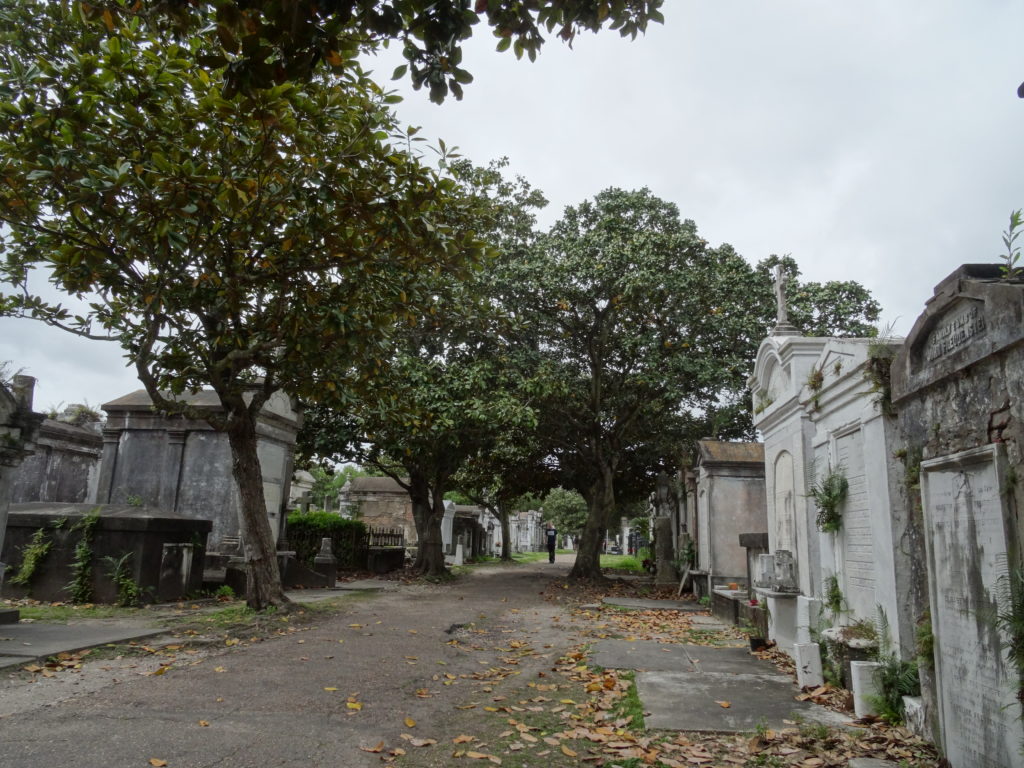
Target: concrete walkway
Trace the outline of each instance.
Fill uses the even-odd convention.
[[[654,599],[643,599],[619,597],[605,597],[602,602],[607,606],[648,610],[670,610],[688,612],[701,612],[709,610],[695,601]]]
[[[19,666],[65,652],[70,653],[109,644],[120,644],[168,633],[168,629],[143,620],[84,619],[62,624],[32,621],[0,625],[0,669]],[[382,580],[364,579],[359,581],[341,582],[333,589],[288,590],[286,595],[296,603],[306,603],[333,598],[355,591],[377,592],[398,590],[397,583]]]
[[[138,622],[97,620],[70,624],[53,624],[37,622],[0,625],[0,669],[17,666],[64,652],[73,652],[113,643],[124,643],[166,633],[165,629],[157,627],[148,627]]]
[[[796,717],[834,725],[848,723],[848,719],[814,704],[794,700],[799,690],[788,675],[781,675],[773,665],[756,657],[746,647],[710,647],[694,645],[663,644],[649,641],[603,640],[594,646],[593,662],[602,668],[636,670],[637,691],[645,710],[645,721],[649,729],[662,730],[727,732],[752,731],[759,725],[780,729]]]

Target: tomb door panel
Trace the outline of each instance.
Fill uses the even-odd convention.
[[[840,582],[853,618],[875,620],[877,600],[875,596],[876,568],[863,451],[863,431],[859,429],[835,439],[837,465],[844,472],[849,484],[846,500],[842,507],[842,526],[838,535],[840,539]]]
[[[1015,694],[1018,678],[1007,657],[1009,638],[992,618],[1005,608],[1008,569],[1006,521],[1000,478],[1001,448],[997,444],[922,463],[922,489],[928,545],[928,574],[942,739],[947,757],[955,768],[1020,768],[1021,723]]]
[[[774,475],[774,534],[773,551],[787,550],[795,554],[796,550],[795,495],[792,454],[784,450],[778,456],[775,462]]]

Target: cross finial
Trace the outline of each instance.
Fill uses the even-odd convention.
[[[789,324],[786,300],[786,284],[789,279],[784,270],[783,265],[779,264],[774,267],[774,281],[773,281],[777,304],[777,326],[784,326]]]

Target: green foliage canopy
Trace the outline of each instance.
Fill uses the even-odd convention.
[[[543,391],[539,412],[541,441],[549,448],[560,484],[583,494],[590,510],[573,576],[588,578],[600,575],[597,556],[604,531],[619,507],[647,495],[659,469],[675,470],[684,447],[709,434],[727,438],[750,435],[750,397],[746,382],[758,346],[774,322],[775,308],[767,263],[755,270],[728,245],[712,248],[698,234],[694,222],[681,220],[677,208],[648,192],[610,189],[570,209],[524,258],[509,265],[502,301],[530,320],[533,338],[526,348]],[[813,322],[823,329],[855,328],[878,308],[862,288],[853,284],[811,285],[793,291],[800,302],[799,322]],[[789,259],[785,266],[792,274],[797,266]]]
[[[0,278],[15,289],[0,299],[0,312],[28,315],[79,334],[112,338],[123,346],[155,404],[164,411],[189,411],[177,395],[211,386],[223,409],[191,413],[228,432],[243,509],[243,534],[262,573],[249,597],[253,608],[284,601],[276,580],[273,538],[267,522],[256,449],[255,417],[278,389],[313,398],[333,391],[342,403],[380,370],[393,327],[416,317],[431,297],[424,292],[423,274],[460,274],[482,251],[465,222],[474,204],[459,194],[455,180],[429,167],[408,151],[410,140],[388,108],[389,98],[353,65],[329,83],[318,79],[284,83],[231,98],[225,97],[224,70],[199,65],[217,45],[199,34],[179,43],[164,26],[148,24],[145,15],[103,13],[95,22],[81,20],[76,2],[26,2],[0,4],[0,220],[4,225]],[[76,317],[59,303],[39,298],[30,279],[37,268],[63,292],[89,300],[89,311]]]
[[[586,522],[588,509],[586,500],[578,492],[558,487],[553,489],[546,494],[543,500],[542,505],[544,520],[552,522],[561,534],[577,534],[582,531]]]
[[[340,72],[360,53],[395,40],[401,44],[406,63],[395,72],[396,79],[408,73],[415,88],[428,87],[431,99],[439,103],[450,93],[461,99],[462,86],[472,81],[472,75],[462,67],[462,45],[482,20],[493,30],[499,51],[512,50],[519,59],[525,54],[533,61],[545,40],[544,33],[554,34],[569,44],[579,32],[610,28],[632,38],[646,29],[648,21],[664,22],[659,10],[664,0],[529,0],[381,0],[290,0],[192,0],[151,0],[144,8],[168,16],[177,30],[187,33],[205,25],[211,8],[216,8],[216,31],[221,47],[203,58],[209,67],[228,67],[228,86],[231,91],[262,87],[310,77],[322,61]],[[126,0],[102,0],[88,6],[91,15],[115,21],[139,9]]]

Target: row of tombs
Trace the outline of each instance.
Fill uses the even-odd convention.
[[[238,522],[239,495],[231,473],[231,457],[227,439],[204,420],[158,414],[142,389],[102,405],[106,420],[94,410],[75,405],[51,419],[32,410],[34,379],[17,375],[10,389],[0,385],[0,510],[0,591],[5,598],[30,597],[45,601],[116,602],[125,576],[140,587],[146,600],[172,601],[226,584],[238,595],[245,591],[245,568]],[[263,408],[257,422],[258,446],[267,514],[277,545],[282,578],[286,586],[333,587],[337,570],[381,572],[403,567],[408,551],[417,545],[410,498],[398,482],[389,478],[361,477],[345,488],[346,506],[359,511],[361,526],[337,527],[331,552],[317,551],[322,542],[288,526],[289,511],[308,511],[310,498],[292,464],[302,414],[290,398],[278,392]],[[500,550],[500,526],[492,514],[477,507],[449,504],[442,527],[445,550],[454,562]],[[541,548],[539,511],[517,515],[510,526],[514,549]],[[188,397],[193,411],[219,410],[215,394],[204,390]],[[82,546],[91,553],[84,564],[78,554]],[[72,590],[76,582],[89,585],[86,592]]]
[[[953,768],[1023,766],[1021,704],[1024,699],[1024,563],[1021,557],[1021,495],[1017,483],[1024,470],[1024,280],[1006,279],[995,265],[964,265],[940,283],[906,339],[804,337],[785,322],[784,308],[774,329],[760,346],[750,384],[754,399],[754,423],[764,443],[747,444],[701,441],[693,469],[679,478],[689,488],[678,505],[654,506],[667,532],[673,528],[698,593],[709,597],[715,613],[755,631],[759,625],[794,659],[801,685],[820,684],[824,676],[852,688],[859,713],[878,701],[879,667],[903,661],[918,665],[920,695],[903,697],[906,725],[938,744]]]
[[[908,722],[940,745],[954,768],[1020,766],[1020,659],[1010,649],[1024,647],[1019,491],[1024,389],[1024,282],[1003,279],[996,265],[965,265],[940,283],[906,339],[804,338],[785,322],[784,300],[777,325],[760,346],[750,383],[754,396],[754,422],[765,442],[756,445],[702,441],[687,494],[658,493],[655,527],[692,542],[694,575],[718,612],[766,626],[771,638],[796,659],[802,683],[820,677],[823,661],[855,689],[867,652],[908,660],[920,657],[921,696],[907,699]],[[158,417],[141,391],[106,404],[102,428],[47,420],[32,411],[31,379],[18,377],[10,391],[0,386],[0,538],[0,561],[15,563],[41,530],[52,546],[72,550],[85,534],[86,511],[98,507],[110,558],[132,550],[135,580],[153,585],[163,600],[194,592],[202,581],[205,550],[238,555],[237,500],[226,442],[203,421]],[[261,414],[259,450],[271,528],[280,535],[288,502],[298,415],[288,397],[278,396]],[[453,508],[448,547],[467,530],[466,546],[494,546],[494,536]],[[350,489],[359,504],[394,494],[397,520],[409,521],[399,487]],[[530,549],[539,547],[540,517],[535,515],[512,538]],[[15,504],[6,525],[6,499],[26,499],[33,487],[43,501]],[[97,569],[97,589],[115,589],[108,575]],[[70,570],[52,576],[62,590],[75,576]],[[193,406],[217,407],[200,392]]]

